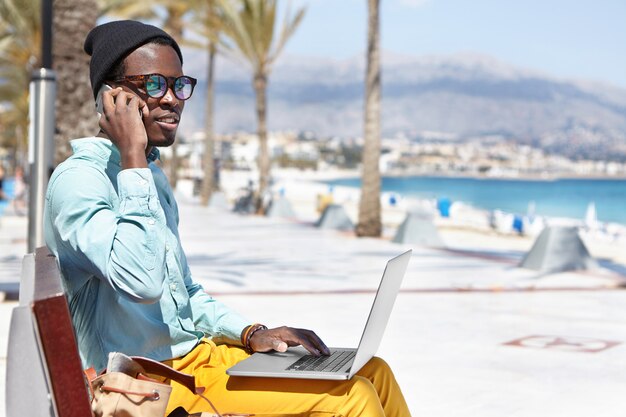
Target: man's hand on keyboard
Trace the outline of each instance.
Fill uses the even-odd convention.
[[[330,351],[320,338],[311,330],[294,328],[283,326],[278,328],[263,330],[259,330],[255,332],[250,340],[250,346],[256,352],[267,352],[273,350],[280,352],[285,352],[288,347],[301,345],[310,352],[313,356],[330,355]]]

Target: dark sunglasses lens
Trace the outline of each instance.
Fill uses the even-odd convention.
[[[167,80],[163,76],[157,75],[150,75],[146,80],[145,88],[148,95],[155,98],[159,98],[165,95],[167,88]]]
[[[192,80],[188,76],[183,76],[175,79],[174,92],[176,97],[182,100],[186,100],[190,98],[193,92],[193,88],[194,88]]]

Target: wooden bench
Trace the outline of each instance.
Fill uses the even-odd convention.
[[[57,417],[92,417],[88,391],[86,386],[74,331],[67,302],[55,257],[45,247],[37,249],[35,253],[26,255],[23,260],[20,287],[19,306],[14,308],[11,319],[8,350],[6,384],[6,417],[46,416]]]

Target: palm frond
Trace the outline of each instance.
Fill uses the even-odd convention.
[[[298,10],[293,18],[290,18],[290,3],[285,17],[282,25],[281,32],[279,36],[277,45],[272,52],[270,57],[268,61],[270,65],[276,60],[281,53],[286,43],[293,34],[298,27],[305,15],[306,9],[303,7]]]
[[[254,72],[266,74],[270,69],[271,64],[275,61],[282,51],[287,41],[293,34],[301,22],[306,12],[305,8],[300,8],[292,18],[289,9],[283,20],[278,38],[274,37],[277,18],[277,0],[217,0],[221,9],[223,10],[224,32],[229,41],[227,43],[252,66]]]
[[[18,129],[26,133],[28,124],[28,115],[29,85],[31,73],[34,68],[39,66],[41,51],[40,9],[39,2],[28,0],[0,0],[0,81],[0,100],[3,104],[2,114],[3,136]],[[11,143],[16,140],[15,137],[9,139],[5,137],[1,139],[5,143]]]
[[[154,7],[156,5],[154,1],[142,0],[129,1],[127,0],[99,0],[99,10],[101,16],[107,15],[125,19],[152,19],[157,17]]]

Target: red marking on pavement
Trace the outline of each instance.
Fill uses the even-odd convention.
[[[620,290],[623,288],[606,286],[604,287],[585,288],[579,287],[570,287],[536,288],[532,287],[518,288],[497,287],[485,288],[473,288],[469,287],[451,288],[427,288],[401,289],[399,293],[421,293],[425,294],[434,293],[507,293],[530,292],[583,292],[601,291]],[[375,294],[377,289],[340,289],[336,290],[299,290],[277,291],[205,291],[212,296],[282,296],[305,295],[339,295],[362,294]]]
[[[540,349],[546,349],[572,352],[595,353],[602,351],[621,344],[621,342],[596,339],[592,338],[548,335],[533,335],[507,342],[502,344],[504,345]]]

